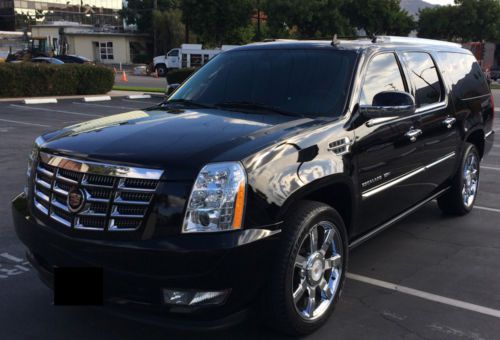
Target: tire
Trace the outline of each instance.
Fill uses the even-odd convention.
[[[166,66],[167,65],[159,64],[161,65],[157,65],[155,69],[157,72],[159,77],[163,77],[166,76],[168,70]]]
[[[347,233],[342,219],[335,209],[325,204],[311,201],[299,201],[292,210],[292,212],[285,220],[281,242],[275,257],[270,281],[263,294],[263,301],[261,314],[268,325],[278,331],[292,335],[305,335],[313,332],[324,324],[333,311],[341,293],[347,268],[348,254]],[[311,234],[315,234],[317,252],[311,252]],[[310,295],[315,295],[314,305],[311,301]],[[331,243],[324,243],[324,241],[331,238]]]
[[[461,160],[459,169],[452,180],[452,184],[450,189],[445,194],[438,198],[438,206],[445,214],[460,215],[464,215],[470,212],[474,205],[476,198],[479,184],[480,166],[480,157],[477,148],[472,143],[466,143],[464,152]]]

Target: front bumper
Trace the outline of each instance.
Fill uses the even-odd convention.
[[[104,278],[104,293],[106,305],[115,309],[119,307],[136,307],[134,313],[138,311],[160,315],[168,314],[168,319],[207,322],[218,319],[223,319],[252,305],[269,276],[271,259],[279,237],[279,232],[261,229],[252,229],[210,234],[179,235],[160,239],[129,241],[101,240],[74,238],[61,233],[29,214],[28,201],[23,193],[14,199],[12,206],[13,217],[16,233],[28,249],[28,257],[44,282],[51,287],[53,280],[53,267],[74,267],[83,266],[103,268]],[[164,305],[162,292],[163,288],[207,291],[231,289],[229,296],[223,305],[208,307],[187,307]]]

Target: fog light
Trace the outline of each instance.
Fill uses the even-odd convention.
[[[211,305],[211,306],[223,304],[231,290],[195,292],[197,291],[186,291],[167,289],[163,289],[163,295],[164,303],[166,304],[184,306],[198,306]]]

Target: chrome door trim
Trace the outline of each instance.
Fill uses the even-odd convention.
[[[399,215],[393,218],[392,219],[358,238],[354,239],[349,245],[348,247],[350,250],[358,246],[362,243],[373,237],[404,218],[411,214],[424,205],[434,199],[440,196],[450,188],[448,187],[443,189],[431,196],[410,208]]]
[[[369,127],[383,124],[384,123],[391,123],[398,122],[404,120],[421,116],[425,114],[431,113],[435,111],[447,108],[448,104],[448,97],[444,101],[430,105],[425,106],[416,109],[415,114],[403,117],[390,117],[378,118],[372,119],[365,123]]]
[[[99,174],[103,175],[129,178],[150,179],[159,180],[163,173],[163,170],[134,167],[93,162],[84,160],[78,160],[66,157],[48,154],[44,152],[40,152],[40,158],[43,163],[59,168],[84,173]]]
[[[431,168],[451,158],[455,157],[456,153],[452,152],[442,157],[431,163],[411,171],[398,177],[380,185],[370,189],[362,192],[362,198],[365,199],[390,188],[410,178]]]

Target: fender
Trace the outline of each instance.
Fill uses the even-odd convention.
[[[353,168],[350,153],[350,147],[354,138],[354,132],[343,130],[344,120],[337,120],[315,129],[292,137],[285,141],[262,150],[246,158],[243,162],[247,172],[249,188],[247,192],[247,211],[262,211],[258,216],[246,216],[244,225],[251,226],[268,225],[281,222],[286,211],[293,202],[335,183],[347,185],[351,193],[354,193],[352,181]],[[345,149],[339,149],[339,143],[344,143]]]

